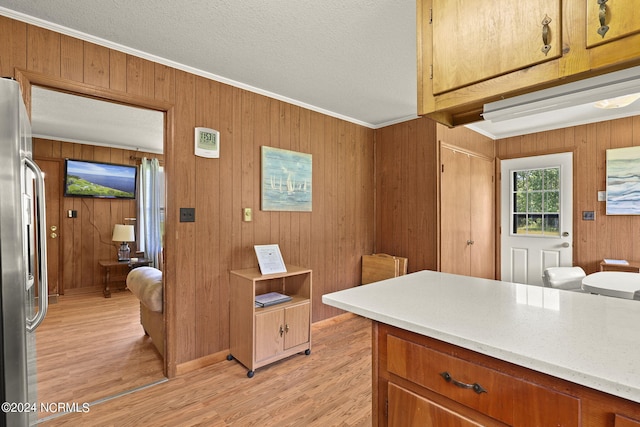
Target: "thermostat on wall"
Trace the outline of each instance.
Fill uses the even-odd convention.
[[[208,158],[219,158],[220,142],[220,135],[219,131],[202,127],[195,127],[195,155],[198,156]]]

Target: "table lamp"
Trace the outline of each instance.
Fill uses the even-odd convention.
[[[122,242],[118,250],[118,261],[130,261],[130,249],[127,243],[135,241],[134,225],[115,224],[113,232],[112,241],[117,242]]]

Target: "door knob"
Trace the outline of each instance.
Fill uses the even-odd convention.
[[[57,238],[57,234],[56,233],[52,233],[51,232],[50,237],[53,239]]]
[[[569,248],[571,246],[570,243],[566,242],[564,242],[563,244],[562,242],[562,247],[565,248]]]

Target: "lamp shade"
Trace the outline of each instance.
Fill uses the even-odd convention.
[[[114,228],[113,233],[112,241],[123,242],[131,242],[135,241],[134,225],[115,224]]]

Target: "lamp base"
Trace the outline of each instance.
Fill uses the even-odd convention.
[[[118,261],[130,261],[130,249],[127,243],[123,242],[118,250]]]

